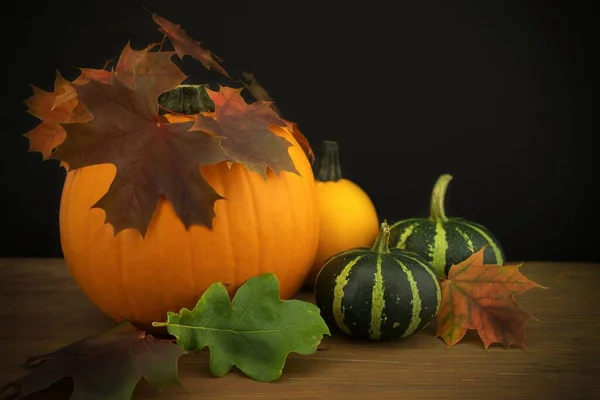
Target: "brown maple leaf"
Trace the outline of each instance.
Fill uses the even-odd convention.
[[[530,319],[536,319],[520,306],[513,296],[521,294],[533,288],[546,288],[525,277],[519,270],[522,264],[501,266],[484,264],[483,257],[485,246],[464,261],[451,267],[447,278],[441,281],[442,299],[437,317],[437,330],[436,337],[441,337],[450,348],[461,340],[469,329],[476,329],[486,349],[493,343],[500,343],[506,347],[515,344],[525,348],[525,339],[524,323]]]
[[[145,85],[151,86],[154,90],[160,93],[166,92],[180,83],[188,77],[173,63],[172,57],[176,52],[169,51],[151,52],[150,50],[158,44],[154,43],[142,50],[132,50],[129,41],[123,50],[121,55],[115,68],[115,73],[119,74],[125,83],[134,90],[133,74],[135,69],[135,74],[139,76],[144,76],[145,81]]]
[[[62,378],[73,378],[73,398],[83,398],[91,400],[118,399],[130,399],[140,379],[144,378],[159,389],[169,386],[182,386],[178,377],[178,359],[188,352],[169,340],[157,339],[135,328],[125,321],[109,331],[77,341],[48,354],[28,358],[24,366],[32,368],[29,374],[7,386],[16,388],[16,399],[21,399],[47,388]]]
[[[266,179],[266,168],[270,168],[277,174],[282,171],[288,171],[299,174],[288,153],[288,149],[292,144],[269,129],[273,125],[287,127],[286,123],[270,106],[270,102],[257,101],[248,105],[240,94],[241,88],[221,87],[219,93],[207,89],[207,93],[215,105],[215,112],[204,112],[198,115],[192,129],[205,131],[224,138],[221,145],[232,161],[238,162],[244,165],[248,170],[256,172]]]
[[[133,88],[133,71],[148,78],[153,77],[156,82],[151,83],[157,91],[164,92],[170,89],[188,77],[170,60],[175,52],[150,52],[150,50],[158,44],[152,44],[141,50],[133,50],[129,41],[123,49],[117,63],[114,71],[110,70],[106,70],[109,62],[105,65],[104,69],[86,68],[79,68],[80,74],[72,83],[80,86],[86,84],[91,80],[107,84],[111,83],[114,74],[118,73],[127,85]],[[58,106],[64,102],[74,99],[77,95],[76,91],[69,86],[69,90],[56,97],[54,107]]]
[[[79,102],[74,96],[69,95],[74,91],[69,82],[57,71],[53,92],[47,92],[32,85],[34,94],[24,102],[28,108],[28,112],[42,121],[35,128],[24,134],[30,141],[29,151],[41,152],[43,159],[48,159],[54,149],[64,141],[66,135],[64,130],[60,123],[83,122],[90,119],[92,117],[84,105]],[[56,99],[61,97],[65,96],[64,100],[57,102]]]
[[[108,191],[94,206],[106,210],[106,221],[114,226],[115,234],[127,228],[134,228],[144,236],[161,195],[167,198],[186,227],[196,224],[212,227],[214,201],[223,198],[215,192],[199,173],[199,166],[217,163],[228,159],[220,144],[223,138],[201,132],[189,131],[194,122],[162,123],[158,116],[158,97],[166,87],[157,84],[158,80],[153,76],[137,75],[134,70],[132,89],[119,74],[115,74],[109,85],[92,80],[87,84],[74,86],[79,100],[84,103],[94,117],[86,123],[65,124],[66,138],[52,156],[67,163],[70,170],[96,164],[111,163],[117,167],[117,174]]]
[[[183,60],[184,56],[188,55],[198,60],[209,70],[213,69],[219,72],[225,76],[231,79],[228,73],[219,63],[222,59],[210,51],[202,46],[202,43],[191,38],[187,34],[180,26],[154,13],[151,13],[154,22],[159,26],[158,30],[169,38],[179,58]]]

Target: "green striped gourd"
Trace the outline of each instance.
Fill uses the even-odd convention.
[[[324,264],[317,276],[314,289],[316,303],[320,309],[323,318],[332,330],[337,330],[354,338],[380,340],[404,338],[426,327],[437,314],[441,299],[440,286],[430,264],[417,254],[388,247],[390,228],[386,221],[382,222],[377,239],[372,247],[353,248],[330,257]]]
[[[447,277],[450,267],[465,260],[474,253],[480,250],[483,246],[487,246],[484,252],[484,262],[488,264],[503,265],[505,258],[504,251],[496,238],[488,229],[481,225],[458,217],[448,218],[445,213],[444,204],[445,193],[452,176],[448,174],[442,174],[438,179],[432,192],[429,218],[415,218],[398,221],[391,226],[390,246],[417,253],[430,262],[439,278]]]

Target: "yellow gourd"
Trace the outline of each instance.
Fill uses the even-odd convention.
[[[342,176],[339,154],[339,146],[337,142],[326,140],[322,142],[320,161],[315,179],[317,206],[320,222],[318,247],[314,263],[305,285],[310,288],[314,287],[316,276],[326,260],[330,257],[351,248],[371,245],[377,237],[379,229],[379,222],[376,209],[370,197],[358,184]]]

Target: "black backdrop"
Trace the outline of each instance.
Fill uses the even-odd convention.
[[[599,260],[590,231],[599,223],[592,191],[598,180],[592,175],[591,116],[587,100],[593,71],[588,58],[590,11],[582,8],[582,2],[504,1],[355,2],[332,3],[322,2],[118,1],[62,1],[34,4],[27,1],[3,3],[2,13],[5,24],[2,56],[4,104],[2,175],[2,225],[1,256],[61,256],[57,219],[64,172],[55,162],[41,162],[40,154],[27,152],[28,140],[21,136],[39,121],[26,113],[22,101],[32,94],[29,83],[51,91],[56,69],[71,80],[78,73],[74,67],[102,67],[107,60],[118,55],[128,39],[136,49],[162,38],[144,7],[183,26],[190,35],[223,58],[227,69],[252,71],[273,97],[285,118],[296,121],[317,151],[321,139],[339,140],[344,173],[369,192],[382,217],[391,220],[427,214],[430,190],[439,173],[455,175],[447,194],[447,213],[484,224],[500,238],[510,260]],[[222,82],[221,77],[187,58],[183,70],[194,78],[190,82]]]

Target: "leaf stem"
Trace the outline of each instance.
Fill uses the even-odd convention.
[[[390,227],[387,222],[387,220],[385,220],[381,223],[379,233],[372,247],[371,246],[371,251],[380,254],[386,254],[391,253],[388,246],[390,234]]]
[[[323,140],[321,144],[321,154],[317,178],[320,182],[326,182],[330,181],[334,182],[340,180],[342,177],[340,160],[339,155],[339,146],[338,142],[329,140]]]
[[[445,208],[444,204],[446,191],[449,184],[453,177],[448,174],[442,174],[437,180],[434,186],[432,193],[430,207],[430,215],[429,219],[433,221],[440,221],[444,222],[449,220],[448,219],[445,213]]]

